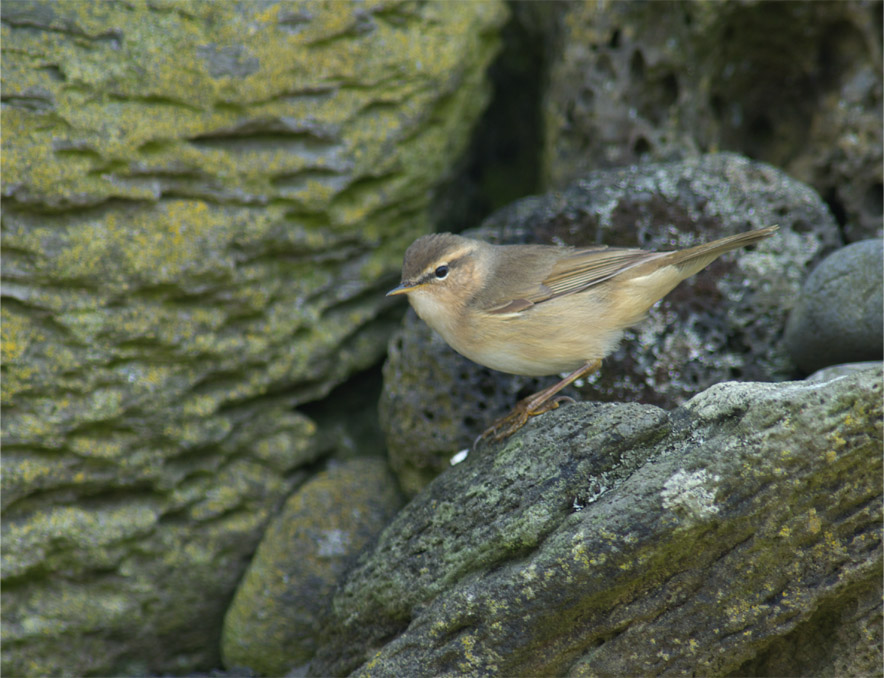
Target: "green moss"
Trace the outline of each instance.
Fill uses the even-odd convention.
[[[180,673],[217,663],[217,634],[223,607],[268,514],[295,481],[293,471],[324,453],[315,424],[293,410],[380,359],[391,329],[381,288],[399,267],[406,244],[432,226],[430,197],[463,150],[488,94],[484,73],[499,44],[497,33],[507,11],[501,2],[415,5],[394,0],[359,3],[246,3],[227,1],[99,3],[34,1],[4,3],[2,30],[3,137],[0,164],[5,190],[2,237],[5,304],[2,310],[4,502],[22,524],[33,524],[26,557],[17,553],[22,534],[4,532],[19,587],[4,586],[4,628],[20,627],[24,615],[38,627],[52,616],[51,605],[80,605],[60,589],[30,607],[59,568],[83,573],[83,590],[99,591],[102,578],[88,567],[127,569],[118,589],[149,611],[137,633],[115,612],[88,655],[67,652],[84,644],[84,631],[72,622],[65,644],[27,635],[4,647],[4,670],[10,674],[114,673],[148,662],[153,673]],[[81,520],[109,520],[107,547],[87,541],[79,550],[51,532],[52,510],[60,496],[74,508],[97,497]],[[116,531],[128,504],[150,504],[163,519],[143,536]],[[86,619],[117,605],[101,591]],[[156,658],[157,644],[183,656]]]

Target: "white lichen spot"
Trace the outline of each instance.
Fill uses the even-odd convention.
[[[532,582],[537,580],[537,568],[536,564],[531,564],[531,565],[523,569],[520,573],[523,580],[527,582]]]
[[[719,512],[719,508],[715,504],[715,484],[720,480],[720,476],[710,474],[705,470],[689,472],[682,469],[675,473],[665,482],[662,492],[663,507],[671,510],[682,518],[692,522],[706,520]]]
[[[322,557],[337,557],[346,556],[350,550],[350,534],[340,529],[329,529],[323,530],[318,539],[318,555]]]

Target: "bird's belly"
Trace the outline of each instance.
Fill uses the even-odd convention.
[[[524,323],[519,317],[485,320],[480,331],[459,332],[460,342],[454,337],[444,337],[455,350],[476,363],[503,372],[527,376],[544,376],[574,371],[588,361],[603,358],[613,351],[622,335],[622,328],[604,328],[593,324],[590,319],[564,326],[560,323],[549,325],[533,321]]]
[[[544,376],[574,371],[588,361],[584,359],[576,359],[572,357],[556,355],[539,356],[535,353],[527,355],[517,346],[510,345],[506,346],[498,346],[492,349],[471,351],[464,350],[458,351],[474,362],[501,372],[526,376]]]

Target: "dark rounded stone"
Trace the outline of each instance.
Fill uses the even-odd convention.
[[[872,239],[852,244],[837,251],[823,261],[808,277],[786,327],[785,343],[795,363],[807,373],[835,364],[881,359],[884,354],[884,314],[882,308],[882,263],[884,252],[884,240]]]

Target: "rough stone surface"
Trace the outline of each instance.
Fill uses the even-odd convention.
[[[546,148],[544,171],[549,187],[560,187],[587,171],[645,160],[668,160],[716,150],[734,151],[772,164],[814,187],[835,209],[849,242],[879,236],[882,228],[882,39],[882,3],[869,1],[794,3],[765,2],[683,3],[664,11],[655,3],[617,2],[603,3],[589,0],[563,3],[552,41],[557,50],[551,64],[545,102]]]
[[[522,200],[493,214],[479,229],[466,233],[493,242],[538,242],[586,245],[601,242],[617,246],[640,246],[649,249],[677,249],[754,228],[780,224],[780,232],[752,249],[728,253],[702,272],[683,283],[652,309],[646,322],[627,332],[620,348],[606,360],[600,372],[590,378],[586,387],[569,394],[594,399],[624,402],[637,401],[672,408],[712,384],[731,379],[776,381],[791,377],[796,370],[781,342],[782,329],[809,267],[840,242],[836,223],[814,191],[771,167],[727,153],[676,163],[650,164],[625,169],[594,172],[562,191]],[[459,356],[411,314],[391,342],[380,409],[391,461],[407,492],[413,493],[447,465],[450,456],[470,443],[493,419],[506,413],[518,399],[553,381],[555,377],[537,380],[494,373]]]
[[[875,593],[882,579],[882,372],[881,367],[823,383],[727,383],[713,386],[670,413],[646,404],[575,404],[538,417],[504,444],[482,448],[434,480],[402,510],[339,588],[322,648],[310,669],[314,675],[402,676],[407,675],[736,675],[755,661],[781,675],[797,675],[813,655],[801,641],[834,636],[829,666],[841,669],[839,675],[873,675],[881,669],[880,599]],[[796,653],[772,660],[777,647]]]
[[[338,580],[359,554],[382,530],[402,504],[395,480],[382,459],[352,459],[315,476],[295,493],[269,525],[227,612],[222,639],[222,654],[227,668],[246,667],[262,675],[281,676],[309,661],[315,652],[317,638]]]
[[[432,193],[467,145],[472,126],[488,99],[485,71],[497,48],[506,10],[500,1],[456,5],[376,0],[362,3],[202,1],[122,3],[10,0],[2,4],[2,110],[3,614],[2,672],[9,675],[146,674],[216,668],[223,610],[272,510],[304,477],[298,470],[326,451],[314,422],[292,408],[322,397],[351,373],[378,361],[399,315],[381,295],[409,241],[431,228]]]
[[[829,381],[836,377],[847,376],[859,371],[863,371],[874,368],[880,365],[881,360],[856,363],[843,363],[823,368],[806,377],[805,381],[812,382],[822,382]]]
[[[836,600],[822,604],[819,609],[814,611],[808,620],[796,626],[791,633],[775,641],[767,648],[731,674],[728,678],[744,678],[748,676],[798,676],[809,678],[850,677],[876,677],[884,674],[882,663],[882,629],[884,622],[882,615],[882,587],[880,579],[864,584],[858,584]]]
[[[884,359],[884,240],[874,239],[851,244],[830,255],[817,266],[807,279],[787,323],[784,341],[794,362],[807,373],[839,363]]]

